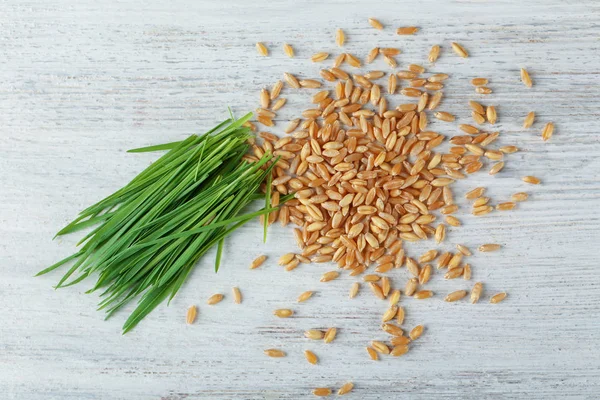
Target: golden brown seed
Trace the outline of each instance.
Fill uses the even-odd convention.
[[[464,47],[459,44],[455,42],[452,42],[451,45],[454,52],[461,57],[465,58],[468,57],[468,54]]]
[[[395,336],[390,339],[390,343],[394,346],[403,346],[408,344],[412,341],[411,340],[409,337],[403,336]]]
[[[466,193],[465,198],[471,200],[475,199],[479,197],[485,192],[485,188],[481,187],[478,187]]]
[[[349,298],[353,298],[357,295],[360,288],[360,283],[356,282],[352,284],[350,291]]]
[[[403,330],[397,326],[389,323],[385,323],[380,327],[386,332],[392,335],[397,336],[402,336],[403,334]]]
[[[480,125],[485,123],[485,121],[486,121],[484,116],[474,111],[471,113],[473,120],[478,124]]]
[[[416,299],[425,299],[429,298],[433,296],[433,292],[429,290],[422,290],[417,292],[416,292],[413,297]]]
[[[297,78],[293,75],[289,73],[284,73],[284,80],[292,87],[296,89],[298,89],[300,88],[300,84]]]
[[[412,296],[416,291],[418,284],[418,280],[417,278],[413,278],[409,280],[408,280],[405,287],[405,294],[408,296]]]
[[[398,310],[397,314],[396,319],[398,325],[402,325],[404,321],[405,317],[405,311],[403,307],[399,307]]]
[[[528,194],[524,192],[520,192],[513,194],[511,197],[512,200],[518,202],[524,201],[528,199]]]
[[[278,349],[266,349],[265,351],[264,349],[264,354],[270,357],[276,358],[285,357],[286,355],[287,354],[283,351]]]
[[[445,301],[448,302],[454,302],[459,300],[463,298],[467,295],[467,291],[465,290],[459,290],[449,294],[445,297]]]
[[[432,270],[431,265],[427,264],[421,270],[419,274],[418,281],[419,279],[419,284],[423,284],[427,283],[430,279]]]
[[[379,49],[378,47],[371,49],[366,58],[366,62],[369,63],[373,62],[379,53]]]
[[[428,57],[429,62],[433,63],[438,59],[440,52],[440,46],[438,45],[434,45],[430,50]]]
[[[294,51],[293,47],[290,44],[286,43],[283,46],[284,52],[288,57],[293,58],[295,54]]]
[[[459,251],[464,255],[467,256],[471,256],[472,254],[472,253],[466,246],[459,244],[456,245],[456,246]]]
[[[434,113],[434,115],[437,119],[449,122],[451,122],[455,120],[455,116],[449,113],[439,111],[441,112],[438,112]]]
[[[276,316],[282,318],[287,318],[293,315],[293,310],[289,309],[278,309],[273,312],[273,314]]]
[[[499,148],[500,151],[506,154],[511,154],[516,152],[519,151],[518,147],[511,145],[507,146],[504,146]]]
[[[279,258],[278,263],[280,265],[285,265],[287,264],[294,259],[295,254],[293,253],[286,253]],[[265,256],[260,256],[263,257]]]
[[[256,45],[257,52],[262,56],[268,56],[268,50],[266,46],[261,42],[257,42]]]
[[[193,305],[188,308],[186,316],[186,323],[188,324],[192,324],[195,322],[197,314],[197,307],[194,305]]]
[[[548,122],[544,127],[542,131],[542,139],[545,141],[549,140],[552,137],[554,129],[554,125],[552,122]]]
[[[419,259],[419,263],[425,263],[429,262],[433,260],[437,257],[438,253],[438,251],[434,249],[433,249],[424,253]]]
[[[455,279],[463,275],[464,271],[464,268],[462,267],[458,267],[456,268],[450,269],[444,276],[445,279]]]
[[[374,18],[369,18],[368,21],[371,26],[376,29],[381,30],[383,29],[383,24],[382,26],[381,22]]]
[[[497,114],[496,110],[494,106],[488,106],[486,109],[486,115],[487,119],[492,125],[496,123],[497,119]]]
[[[267,257],[268,256],[262,255],[253,260],[253,261],[250,266],[250,269],[254,269],[257,268],[263,264]]]
[[[524,182],[532,184],[536,184],[536,185],[541,183],[540,179],[536,177],[532,176],[525,176],[521,178]]]
[[[372,340],[371,345],[378,353],[385,354],[389,354],[390,352],[390,350],[388,346],[384,343],[380,341],[373,341]]]
[[[369,357],[373,360],[377,361],[379,357],[376,351],[376,350],[371,347],[366,347],[367,353],[368,351]]]
[[[320,330],[312,329],[304,332],[305,337],[309,339],[315,340],[319,340],[323,339],[324,335],[324,332]]]
[[[207,304],[212,305],[216,304],[223,300],[224,297],[223,294],[214,294],[207,300]]]
[[[526,86],[529,88],[531,88],[533,84],[530,76],[527,70],[523,68],[522,67],[520,71],[521,79],[525,85]]]
[[[471,81],[472,85],[476,86],[480,86],[488,84],[488,80],[487,78],[483,78],[479,77],[477,78],[473,78]]]
[[[523,128],[530,128],[533,124],[535,117],[535,112],[531,111],[533,112],[529,112],[526,117],[523,124]]]
[[[423,332],[424,328],[422,325],[417,325],[410,331],[409,336],[411,340],[415,340],[421,336]]]
[[[381,284],[382,292],[385,297],[387,297],[390,291],[391,287],[389,278],[385,275],[381,280]],[[393,268],[393,264],[391,262],[384,265],[389,265],[389,269]],[[377,268],[380,270],[381,266]]]
[[[470,300],[472,304],[474,304],[478,302],[483,290],[483,284],[480,282],[476,282],[478,283],[475,283],[471,292]]]
[[[233,287],[232,290],[233,298],[235,303],[237,304],[241,304],[242,300],[242,296],[240,291],[238,287]]]
[[[474,111],[479,114],[485,114],[485,110],[483,106],[479,103],[475,101],[469,101],[469,104],[473,111]]]
[[[363,277],[363,280],[366,282],[376,282],[380,280],[382,278],[378,275],[374,274],[368,274]]]
[[[339,272],[335,271],[329,271],[322,275],[322,276],[320,280],[322,282],[327,282],[335,279],[339,277]]]
[[[297,302],[303,302],[309,299],[315,293],[312,291],[308,291],[304,292],[298,297]]]
[[[407,345],[398,345],[393,348],[390,353],[391,355],[396,357],[401,356],[405,354],[409,351],[409,346]]]
[[[319,53],[315,53],[311,58],[311,61],[316,63],[317,62],[321,62],[328,58],[329,57],[329,53],[325,52],[317,52]]]
[[[469,264],[466,264],[463,269],[463,279],[468,280],[472,279],[471,278],[471,268]]]
[[[481,252],[489,252],[499,250],[501,247],[501,245],[497,244],[484,244],[480,246],[479,245],[478,250]]]
[[[516,207],[516,203],[512,202],[504,202],[496,205],[496,209],[499,210],[503,211],[506,210],[511,210],[515,208]]]
[[[309,350],[305,350],[304,353],[306,360],[313,365],[318,363],[318,358],[313,352]]]
[[[312,393],[316,396],[323,397],[328,396],[332,394],[332,390],[329,388],[315,388]]]
[[[411,35],[415,34],[418,30],[418,27],[410,26],[408,27],[401,27],[397,29],[396,33],[399,35]]]
[[[475,88],[475,92],[479,94],[490,94],[492,93],[492,89],[488,88],[490,87],[481,86]]]
[[[445,220],[447,224],[456,227],[461,225],[460,219],[459,221],[456,217],[449,215],[447,216],[446,216]]]
[[[392,291],[389,298],[389,302],[390,306],[396,305],[399,301],[401,296],[400,290],[396,289]]]
[[[502,301],[506,298],[507,294],[508,293],[503,292],[501,293],[495,294],[495,295],[491,297],[490,302],[492,304],[496,304]]]
[[[349,53],[346,53],[346,62],[352,66],[356,68],[360,68],[361,67],[361,63],[359,59],[355,56]]]
[[[428,107],[429,110],[433,110],[436,109],[441,101],[443,95],[442,92],[435,92],[431,97],[429,102]]]
[[[382,290],[380,286],[373,282],[369,282],[369,286],[374,294],[375,294],[375,296],[383,300],[384,298],[385,300],[385,295],[384,295]]]
[[[337,394],[340,395],[344,395],[352,391],[354,384],[351,382],[347,382],[338,390]]]
[[[341,47],[344,45],[345,41],[345,35],[343,31],[343,30],[338,28],[336,31],[335,39],[337,47]]]
[[[325,332],[324,337],[324,342],[326,343],[330,343],[335,339],[337,332],[337,328],[333,327],[331,327]]]
[[[495,164],[494,164],[490,170],[489,173],[490,175],[494,175],[501,171],[504,167],[504,162],[499,162]]]
[[[446,227],[444,224],[440,224],[436,227],[435,231],[434,236],[436,243],[440,244],[443,240],[444,242],[446,231]]]
[[[393,305],[384,313],[382,317],[382,321],[385,322],[389,321],[395,317],[398,310],[398,306],[394,305]]]

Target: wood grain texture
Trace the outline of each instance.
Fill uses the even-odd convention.
[[[310,397],[311,388],[322,386],[337,388],[350,379],[356,386],[349,398],[372,399],[596,399],[600,397],[600,282],[596,251],[600,228],[597,212],[600,196],[599,6],[597,1],[422,1],[404,5],[396,1],[278,1],[129,1],[51,0],[42,2],[6,0],[2,3],[0,45],[0,271],[0,397],[11,399],[296,399]],[[513,211],[473,219],[462,199],[459,216],[465,226],[451,229],[443,249],[460,242],[473,249],[483,242],[502,243],[502,251],[472,256],[473,280],[486,282],[482,304],[443,303],[444,294],[471,286],[463,281],[444,282],[438,273],[430,282],[436,298],[425,301],[402,300],[407,310],[406,327],[424,323],[426,332],[403,358],[370,362],[364,349],[369,340],[386,338],[377,327],[385,306],[364,288],[355,300],[346,299],[353,278],[346,276],[326,284],[317,281],[328,265],[304,265],[287,274],[275,263],[277,256],[296,249],[290,230],[274,227],[264,245],[259,224],[244,227],[226,242],[222,271],[214,275],[211,256],[202,261],[170,307],[161,306],[128,336],[119,335],[125,312],[106,322],[95,308],[97,296],[84,294],[90,283],[54,292],[58,274],[32,279],[34,273],[70,253],[77,238],[51,239],[54,233],[84,207],[115,190],[154,159],[153,155],[126,155],[125,149],[174,140],[210,127],[226,115],[227,104],[240,114],[257,106],[259,89],[279,79],[285,71],[317,78],[319,66],[307,60],[316,51],[338,52],[333,39],[337,26],[346,30],[348,51],[363,58],[372,46],[401,48],[400,67],[412,62],[424,63],[430,45],[443,44],[440,60],[430,71],[451,73],[442,109],[457,114],[459,121],[469,121],[468,98],[497,105],[501,145],[515,144],[524,151],[509,156],[506,168],[494,178],[481,173],[456,185],[457,197],[481,183],[494,199],[508,198],[515,191],[528,190],[532,197]],[[307,103],[309,93],[285,90],[288,103],[278,116],[276,132]],[[332,343],[310,342],[301,335],[305,329],[338,326],[338,338]],[[469,82],[475,76],[489,77],[494,93],[486,98],[474,94]],[[393,28],[409,24],[422,27],[415,37],[397,37]],[[546,121],[556,122],[555,136],[546,144],[538,136]],[[463,60],[450,53],[449,41],[459,41],[472,55]],[[191,303],[199,305],[198,323],[186,327],[184,314]],[[519,81],[519,67],[527,67],[535,83],[529,91]],[[488,305],[489,293],[506,290],[510,295],[501,305]],[[249,261],[262,252],[270,257],[262,268],[248,270]],[[538,116],[531,131],[520,129],[524,116],[533,109]],[[289,356],[273,360],[262,355],[265,348],[282,348]],[[253,44],[263,40],[271,49],[271,58],[258,57]],[[518,179],[525,174],[541,177],[543,185],[530,187]],[[298,56],[292,61],[282,54],[283,41],[293,44]],[[274,318],[273,309],[293,307],[294,318]],[[387,28],[381,33],[367,25],[369,15],[380,19]],[[318,365],[307,364],[302,353],[309,348],[321,358]],[[239,286],[245,299],[240,306],[232,302],[231,286]],[[216,306],[206,306],[206,298],[220,291],[226,299]],[[433,121],[432,129],[453,135],[455,126]],[[296,305],[295,298],[305,290],[317,291],[309,301]],[[419,255],[433,244],[408,246],[409,254]],[[393,284],[404,285],[406,271],[392,273]],[[373,68],[388,70],[380,60]]]

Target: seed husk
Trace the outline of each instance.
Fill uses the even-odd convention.
[[[508,293],[503,292],[502,293],[498,293],[492,296],[490,300],[491,305],[492,304],[496,304],[502,301],[506,298],[507,294]]]
[[[270,357],[275,358],[279,358],[287,356],[285,355],[287,354],[283,351],[278,349],[266,349],[265,351],[264,349],[264,354]]]
[[[224,297],[223,294],[215,294],[211,296],[210,296],[206,303],[209,305],[213,305],[218,303],[222,301]]]
[[[465,290],[459,290],[449,294],[445,297],[445,301],[448,302],[454,302],[462,299],[467,295],[467,291]]]
[[[411,340],[415,340],[419,338],[422,335],[424,328],[422,325],[417,325],[410,331],[409,336]]]
[[[257,42],[256,45],[257,52],[262,56],[268,56],[268,50],[266,46],[261,42]]]
[[[310,364],[314,364],[313,365],[318,363],[318,358],[316,355],[316,354],[309,350],[305,350],[304,353],[306,359]]]
[[[530,76],[528,72],[525,68],[521,68],[520,73],[522,82],[529,88],[531,88],[533,84]]]
[[[340,395],[344,395],[352,391],[354,384],[351,382],[347,382],[338,390],[337,394]]]
[[[483,244],[478,247],[478,250],[481,252],[489,252],[498,250],[502,247],[501,246],[500,244]]]
[[[186,316],[186,323],[188,324],[192,324],[195,322],[197,314],[197,307],[194,305],[193,305],[188,308]]]

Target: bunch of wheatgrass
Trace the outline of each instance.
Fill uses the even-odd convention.
[[[276,161],[271,154],[265,154],[258,162],[250,163],[242,159],[250,147],[248,142],[253,136],[250,129],[242,126],[253,114],[249,114],[237,120],[228,119],[202,136],[193,135],[182,141],[133,150],[131,152],[170,150],[147,168],[123,188],[80,213],[79,217],[56,234],[63,235],[88,227],[95,226],[77,245],[83,245],[79,251],[42,271],[38,275],[44,274],[72,261],[73,265],[58,282],[57,288],[73,285],[93,274],[98,277],[95,285],[88,292],[102,289],[99,309],[106,310],[108,318],[123,306],[140,295],[137,307],[124,324],[123,333],[129,331],[166,298],[173,298],[199,259],[213,246],[217,245],[215,271],[219,266],[224,238],[237,228],[254,218],[277,210],[270,206],[270,188],[271,170]],[[255,212],[241,213],[252,201],[265,198],[265,207]],[[261,184],[266,180],[266,195],[260,191]],[[290,197],[283,197],[282,204]]]

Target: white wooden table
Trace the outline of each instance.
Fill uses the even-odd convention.
[[[600,184],[600,101],[600,10],[598,1],[381,1],[156,1],[4,1],[0,6],[0,399],[300,399],[319,386],[337,388],[349,379],[357,385],[350,398],[363,399],[595,399],[600,398],[600,277],[598,263]],[[455,113],[462,122],[470,120],[466,100],[478,99],[468,81],[474,76],[489,76],[494,93],[483,100],[498,106],[502,144],[515,144],[524,151],[511,155],[504,171],[493,179],[483,172],[457,185],[457,196],[482,183],[494,199],[506,198],[515,191],[528,190],[532,197],[513,211],[474,219],[461,199],[463,227],[449,231],[445,249],[458,242],[473,248],[484,242],[502,243],[503,251],[472,257],[474,281],[484,280],[488,297],[479,305],[443,303],[443,294],[473,285],[462,281],[445,282],[438,273],[430,284],[437,296],[429,301],[405,301],[408,327],[422,323],[427,330],[404,358],[369,361],[364,348],[370,340],[386,338],[377,327],[385,306],[364,289],[354,301],[347,298],[351,276],[325,284],[317,282],[327,265],[304,265],[288,274],[275,264],[276,257],[295,248],[290,229],[274,227],[264,245],[258,223],[247,226],[228,240],[221,272],[213,273],[211,256],[202,261],[170,307],[162,305],[127,336],[119,333],[126,311],[107,321],[95,309],[98,297],[84,294],[91,282],[54,292],[59,273],[34,279],[33,274],[73,251],[77,236],[52,241],[53,234],[85,207],[120,187],[156,157],[126,154],[125,149],[180,139],[210,127],[226,116],[227,104],[239,115],[257,106],[259,88],[270,85],[286,71],[318,77],[318,67],[307,60],[315,51],[336,51],[333,38],[337,26],[346,29],[348,50],[363,57],[373,45],[401,47],[400,65],[424,61],[429,47],[439,42],[444,48],[435,70],[452,74],[443,109]],[[334,344],[310,342],[301,334],[305,329],[338,326],[339,334]],[[279,128],[307,104],[307,95],[287,92],[288,104],[280,113]],[[538,137],[544,121],[556,121],[555,137],[545,144]],[[449,41],[460,41],[472,55],[463,61],[449,52]],[[528,91],[518,80],[519,67],[528,67],[536,84]],[[185,326],[185,309],[192,304],[200,305],[197,324]],[[420,25],[418,36],[396,37],[395,26]],[[248,262],[262,252],[272,257],[261,269],[249,271]],[[520,128],[524,115],[534,109],[539,118],[530,132]],[[291,319],[275,319],[271,310],[291,306],[297,314]],[[506,290],[510,295],[501,305],[488,305],[489,293]],[[284,349],[289,357],[271,360],[261,353],[272,346]],[[243,305],[233,305],[229,289],[237,284],[245,295]],[[227,299],[215,307],[205,306],[207,296],[222,291]],[[297,59],[286,59],[280,47],[285,40],[296,47]],[[378,33],[366,23],[369,16],[380,18],[388,29]],[[308,365],[301,352],[311,348],[320,358],[320,365]],[[272,57],[257,57],[254,42],[268,43]],[[544,181],[539,187],[526,186],[519,177],[534,174]],[[296,296],[307,289],[318,292],[310,301],[297,305]],[[418,255],[433,243],[408,246],[410,254]],[[404,282],[404,269],[392,278]]]

